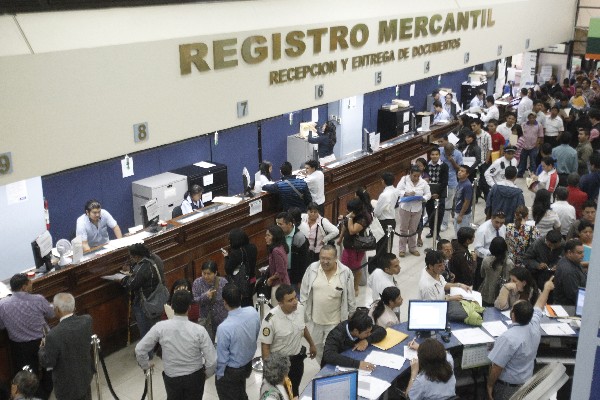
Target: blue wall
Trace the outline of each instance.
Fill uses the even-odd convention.
[[[123,231],[134,225],[133,218],[131,182],[204,160],[227,164],[228,168],[229,194],[242,192],[241,170],[246,165],[252,176],[258,165],[258,143],[257,124],[253,123],[220,131],[217,146],[212,134],[197,137],[157,148],[130,154],[134,161],[134,176],[122,179],[120,159],[114,159],[42,177],[44,196],[49,202],[51,233],[55,242],[61,238],[73,238],[75,231],[75,223],[78,216],[82,214],[85,202],[92,198],[97,198],[118,222]],[[311,108],[293,112],[293,124],[289,123],[289,113],[262,121],[262,159],[272,161],[274,168],[274,179],[279,177],[278,167],[286,158],[287,136],[299,132],[299,122],[311,120]],[[426,94],[439,87],[450,87],[456,92],[460,92],[460,86],[472,68],[444,74],[439,85],[436,76],[415,82],[415,97],[409,98],[409,84],[401,85],[399,98],[410,99],[417,111],[425,109]],[[364,95],[363,124],[370,132],[376,130],[378,108],[384,103],[390,102],[395,97],[395,86]],[[327,104],[319,107],[319,122],[327,121]]]

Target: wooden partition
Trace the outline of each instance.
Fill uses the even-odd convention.
[[[228,232],[234,228],[243,228],[258,249],[258,265],[266,265],[268,257],[264,237],[266,228],[273,224],[279,205],[275,195],[262,194],[220,211],[205,216],[186,224],[171,221],[169,229],[145,240],[148,247],[164,261],[166,284],[169,288],[177,279],[186,278],[192,281],[200,276],[202,263],[211,258],[219,265],[220,276],[224,274],[221,247],[228,247]],[[94,332],[100,337],[102,349],[106,354],[126,346],[128,339],[128,294],[118,283],[102,279],[102,276],[118,272],[128,259],[127,249],[120,249],[35,279],[33,283],[33,291],[43,295],[50,301],[57,292],[70,292],[75,296],[77,313],[90,313],[94,322]],[[366,187],[372,198],[377,198],[384,187],[381,178],[382,171],[390,171],[399,178],[409,169],[411,160],[424,154],[434,146],[430,142],[457,126],[453,123],[437,128],[433,131],[387,147],[371,154],[333,168],[325,168],[325,186],[326,192],[325,215],[333,222],[337,221],[337,216],[346,212],[345,204],[359,187]],[[0,334],[0,381],[7,384],[12,376],[8,354],[6,332]],[[249,203],[258,199],[262,200],[262,212],[249,216]],[[137,336],[137,330],[134,325],[130,335],[133,341]]]

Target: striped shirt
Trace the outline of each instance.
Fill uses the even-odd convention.
[[[272,184],[264,185],[261,189],[267,192],[279,194],[283,210],[287,211],[290,207],[298,207],[303,212],[307,212],[307,205],[313,200],[307,184],[304,180],[299,179],[292,175],[293,176],[284,176],[281,181]],[[290,185],[291,184],[302,196],[301,198]]]
[[[54,309],[50,304],[42,295],[29,293],[21,291],[17,291],[10,296],[0,301],[0,329],[7,329],[10,340],[17,342],[27,342],[39,339],[43,337],[45,328],[49,328],[45,320],[54,317]]]
[[[488,132],[484,131],[485,130],[480,130],[480,134],[476,134],[477,143],[481,150],[481,162],[486,164],[489,155],[492,150],[492,142],[491,137]]]

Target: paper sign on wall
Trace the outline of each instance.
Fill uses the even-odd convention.
[[[212,190],[211,192],[207,192],[202,194],[202,202],[205,203],[212,201],[213,197]]]
[[[318,110],[319,112],[318,108],[313,108],[311,114],[311,122],[318,122],[318,117],[319,119],[318,113],[319,115]]]
[[[124,178],[129,177],[134,175],[133,162],[133,158],[131,157],[126,156],[125,158],[121,160],[122,172],[123,179]]]
[[[260,213],[262,210],[262,200],[258,199],[249,203],[249,215],[251,216]]]
[[[6,185],[7,204],[12,205],[24,202],[28,200],[28,193],[25,179],[21,181],[16,182]]]
[[[415,93],[415,84],[411,84],[410,87],[410,97],[413,97]]]

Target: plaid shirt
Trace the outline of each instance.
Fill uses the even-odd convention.
[[[40,295],[20,291],[12,293],[12,295],[0,301],[0,329],[7,329],[10,340],[17,342],[26,342],[36,340],[42,338],[44,334],[44,328],[47,328],[46,319],[54,317],[54,309],[45,298]]]

